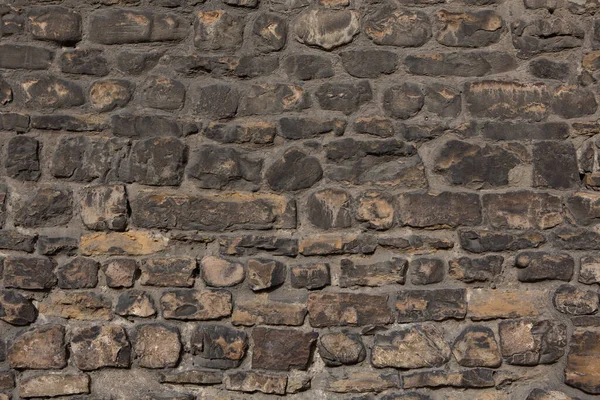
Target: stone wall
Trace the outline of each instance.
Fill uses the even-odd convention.
[[[599,154],[600,2],[596,0],[3,0],[0,10],[0,400],[51,397],[84,400],[296,399],[413,400],[582,400],[600,397],[600,317],[598,313],[600,271],[600,174]]]

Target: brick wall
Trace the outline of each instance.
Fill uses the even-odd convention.
[[[600,272],[600,190],[598,84],[600,76],[600,2],[596,0],[2,0],[0,12],[0,400],[51,397],[98,400],[288,399],[421,400],[585,400],[600,396],[600,319],[598,315]]]

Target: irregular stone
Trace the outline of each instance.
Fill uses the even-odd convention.
[[[279,375],[271,373],[258,371],[239,371],[225,375],[224,380],[224,385],[227,390],[244,392],[248,393],[263,392],[261,393],[284,395],[286,390],[288,379],[287,375]]]
[[[529,72],[535,77],[543,79],[552,79],[562,81],[567,81],[571,72],[569,63],[552,60],[547,58],[538,58],[533,60],[529,64]]]
[[[30,32],[34,39],[53,41],[66,45],[72,45],[78,42],[82,39],[82,18],[79,12],[69,8],[56,6],[48,6],[46,7],[37,7],[29,11],[28,18]]]
[[[85,103],[85,95],[81,86],[75,82],[62,79],[49,75],[40,75],[20,82],[23,91],[25,95],[25,103],[29,109],[51,109],[70,108],[80,106]]]
[[[161,383],[174,384],[180,384],[185,385],[189,384],[196,385],[215,385],[223,382],[223,374],[219,371],[193,369],[179,372],[173,372],[161,374]]]
[[[309,188],[322,179],[323,173],[322,168],[317,158],[310,156],[295,148],[291,148],[284,153],[283,157],[274,162],[267,170],[265,176],[268,183],[271,188],[276,191],[295,191]]]
[[[265,53],[279,51],[285,46],[288,32],[288,25],[286,19],[274,13],[261,13],[255,20],[252,27],[254,42],[255,47],[261,52]]]
[[[333,326],[361,326],[368,325],[387,324],[391,322],[391,314],[387,304],[388,295],[373,295],[349,293],[310,293],[308,299],[308,309],[310,324],[312,327],[319,328]]]
[[[129,183],[136,183],[153,186],[176,186],[180,184],[183,178],[185,166],[187,162],[187,147],[184,142],[176,138],[168,137],[158,137],[137,141],[132,145],[130,154],[127,160],[122,164],[119,172],[119,176]]]
[[[118,79],[113,79],[109,80],[97,81],[91,85],[89,94],[90,102],[95,109],[100,112],[112,111],[116,108],[122,108],[128,104],[132,96],[133,88],[133,84],[127,81]]]
[[[541,83],[531,83],[527,84],[507,81],[479,81],[466,83],[464,93],[468,111],[475,117],[488,118],[513,119],[517,118],[532,121],[540,121],[546,118],[550,110],[550,94],[546,86]]]
[[[437,83],[428,86],[426,90],[427,94],[425,107],[428,111],[441,117],[450,118],[458,117],[462,110],[461,91],[453,87]]]
[[[90,14],[88,24],[89,34],[89,40],[96,43],[111,45],[115,45],[156,42],[179,41],[187,36],[190,23],[182,17],[172,14],[157,13],[142,11],[138,11],[134,9],[99,9]]]
[[[141,266],[141,271],[140,284],[147,286],[158,286],[191,287],[194,285],[194,277],[197,266],[196,260],[188,257],[171,257],[167,258],[150,258],[142,260]]]
[[[566,139],[569,135],[569,125],[563,122],[550,122],[538,124],[534,124],[525,122],[485,122],[481,128],[482,134],[486,139],[501,140],[561,140]]]
[[[318,343],[318,348],[319,354],[327,366],[332,367],[344,365],[352,365],[360,363],[366,358],[366,351],[362,341],[360,335],[340,332],[338,333],[330,333],[320,336]]]
[[[342,161],[358,159],[367,156],[381,157],[390,156],[408,156],[416,153],[416,149],[411,145],[398,139],[376,140],[360,141],[350,138],[346,138],[329,142],[326,147],[326,156],[328,160],[338,163]]]
[[[36,235],[28,235],[22,234],[16,231],[0,231],[0,249],[7,250],[23,251],[29,253],[33,252],[37,237]]]
[[[186,91],[184,86],[181,82],[166,76],[151,76],[146,79],[143,84],[141,89],[142,91],[141,100],[143,105],[147,107],[165,110],[177,110],[184,106]]]
[[[397,313],[397,321],[400,323],[408,323],[426,321],[440,321],[448,319],[464,319],[467,311],[467,304],[466,291],[463,289],[439,289],[437,290],[419,290],[403,291],[399,292],[396,298],[395,306]]]
[[[315,235],[301,239],[299,245],[299,253],[305,256],[318,256],[348,254],[370,254],[374,253],[377,246],[376,238],[371,235],[352,233],[344,234]]]
[[[395,131],[392,120],[384,117],[378,116],[366,116],[364,117],[358,117],[355,121],[354,126],[354,130],[359,133],[367,134],[384,138],[394,136]]]
[[[289,77],[298,79],[303,81],[317,79],[329,78],[335,75],[331,61],[327,58],[322,56],[310,54],[291,54],[283,60],[282,66],[288,76]]]
[[[512,290],[474,289],[469,289],[467,293],[468,311],[468,315],[473,321],[497,319],[502,318],[515,318],[533,316],[539,315],[542,311],[538,305],[545,303],[546,294],[536,291]]]
[[[383,286],[393,284],[404,284],[408,267],[408,260],[398,257],[393,257],[388,261],[384,261],[367,264],[358,264],[350,259],[342,259],[340,264],[341,268],[339,279],[339,287],[367,286],[372,287]]]
[[[147,138],[168,136],[179,137],[198,132],[198,127],[192,123],[185,123],[174,119],[156,115],[137,115],[121,114],[112,116],[113,135],[122,137],[147,139]]]
[[[548,229],[560,224],[563,222],[561,199],[557,196],[547,193],[525,191],[521,190],[499,194],[485,194],[482,196],[483,206],[483,213],[490,226],[499,229]]]
[[[501,73],[513,70],[517,68],[517,63],[515,58],[508,53],[480,51],[466,53],[458,52],[421,54],[409,55],[404,59],[404,63],[410,73],[418,75],[435,76],[458,76],[463,77],[478,76],[483,76]]]
[[[332,133],[336,136],[342,136],[346,127],[346,121],[339,119],[319,120],[311,118],[289,117],[284,117],[279,120],[279,128],[278,135],[286,139],[295,140],[315,138],[319,137],[324,134]]]
[[[50,171],[54,177],[79,182],[91,182],[95,180],[105,181],[116,180],[116,174],[118,166],[122,159],[126,157],[129,152],[129,141],[121,138],[91,137],[81,135],[61,137],[50,166]]]
[[[7,358],[11,368],[20,369],[59,369],[64,368],[67,364],[67,359],[64,340],[65,330],[63,326],[52,324],[47,324],[32,328],[18,335],[10,344],[7,355]]]
[[[401,384],[399,377],[397,372],[359,371],[348,370],[336,375],[330,375],[327,381],[325,390],[329,392],[340,393],[352,393],[381,392],[390,389],[398,388]]]
[[[482,47],[490,45],[499,41],[502,34],[505,30],[505,25],[503,19],[494,10],[489,10],[458,12],[450,12],[446,10],[441,10],[436,13],[436,19],[435,24],[437,32],[435,36],[437,41],[441,44],[454,47]]]
[[[57,279],[54,273],[54,264],[51,259],[44,257],[30,257],[8,256],[3,260],[4,282],[4,286],[8,288],[14,288],[32,290],[38,290],[49,289],[56,285]]]
[[[553,298],[553,304],[558,311],[565,314],[576,315],[594,314],[598,309],[598,304],[599,300],[597,292],[590,290],[585,290],[573,285],[563,284],[556,289]]]
[[[118,70],[129,75],[138,75],[151,70],[156,66],[163,53],[160,51],[146,51],[142,52],[122,51],[117,54],[116,59],[116,65]]]
[[[431,37],[431,22],[425,13],[418,11],[411,11],[384,4],[368,16],[364,23],[363,29],[367,36],[377,45],[387,45],[401,47],[419,47],[425,44]]]
[[[248,260],[246,266],[247,270],[249,287],[254,291],[258,291],[275,287],[284,283],[287,273],[287,269],[285,265],[279,261],[261,258]]]
[[[199,362],[202,366],[210,368],[225,369],[235,368],[239,366],[245,355],[248,345],[247,336],[245,332],[224,326],[214,325],[203,325],[194,331],[191,340],[191,344],[194,354],[198,354],[201,358]]]
[[[455,279],[468,283],[479,282],[488,282],[492,281],[501,273],[504,260],[502,256],[491,255],[480,258],[460,257],[460,258],[449,261],[449,267],[448,274]]]
[[[86,394],[90,393],[90,377],[85,374],[44,374],[26,378],[19,382],[18,388],[20,397],[25,398],[37,398],[46,397],[67,396],[81,394]]]
[[[208,286],[217,287],[225,287],[234,286],[242,282],[245,277],[245,270],[243,264],[227,260],[219,257],[212,256],[208,256],[203,258],[200,264],[202,278]]]
[[[255,145],[263,145],[272,143],[276,134],[276,128],[274,124],[258,121],[260,122],[249,122],[237,124],[221,124],[213,122],[209,123],[204,132],[205,136],[210,139],[222,143],[250,144]]]
[[[398,218],[401,224],[413,227],[425,228],[448,227],[455,227],[461,225],[478,225],[481,221],[481,210],[479,196],[474,194],[467,193],[443,192],[437,195],[426,193],[406,193],[398,195],[397,199],[397,206]]]
[[[559,228],[552,233],[551,238],[552,242],[560,249],[567,250],[595,250],[600,243],[600,234],[594,231],[579,229],[568,227],[562,227],[564,228]]]
[[[490,328],[483,326],[471,326],[464,329],[455,340],[452,346],[452,351],[459,365],[466,367],[486,367],[495,368],[500,366],[502,362],[498,345],[493,332]]]
[[[554,113],[566,119],[578,118],[593,114],[599,109],[593,92],[587,89],[574,86],[560,86],[554,91],[552,101],[552,108]]]
[[[279,67],[279,59],[277,55],[269,55],[261,56],[245,55],[240,57],[238,62],[233,71],[234,75],[243,79],[254,78],[269,75],[276,71]]]
[[[309,46],[316,46],[326,50],[331,50],[345,44],[350,43],[355,35],[359,33],[360,25],[359,12],[351,10],[332,10],[317,8],[310,8],[300,14],[294,23],[294,32],[297,41]]]
[[[565,383],[570,386],[577,388],[587,393],[594,394],[600,393],[600,369],[599,365],[600,359],[600,339],[600,330],[592,328],[578,328],[573,332],[565,370]]]
[[[58,287],[62,289],[74,289],[93,288],[97,286],[98,280],[98,275],[99,263],[91,258],[81,257],[77,257],[72,259],[68,262],[62,265],[57,269]]]
[[[582,46],[585,33],[582,29],[569,20],[556,16],[537,18],[528,21],[524,20],[515,21],[511,26],[512,38],[513,44],[518,51],[518,57],[527,58],[542,53],[557,52]]]
[[[254,300],[247,301],[239,300],[236,302],[232,317],[232,325],[252,326],[257,324],[264,325],[282,325],[299,326],[303,325],[305,317],[307,313],[307,309],[305,304],[270,301]]]
[[[227,255],[246,255],[251,256],[263,251],[268,252],[274,255],[281,255],[293,257],[298,254],[298,239],[264,235],[242,235],[237,237],[227,238],[223,238],[219,240],[220,248],[220,254]]]
[[[380,368],[391,367],[395,368],[410,369],[428,367],[438,367],[443,365],[449,361],[451,356],[451,351],[449,346],[444,342],[443,333],[432,325],[415,325],[410,327],[397,330],[391,332],[387,335],[376,335],[374,341],[371,357],[371,362],[375,367]]]
[[[308,218],[313,225],[322,229],[345,228],[352,226],[351,205],[352,199],[346,191],[334,189],[325,189],[320,191],[312,193],[308,198],[307,203]]]
[[[231,315],[232,309],[232,298],[231,293],[225,290],[208,290],[179,289],[164,292],[160,300],[164,319],[192,320],[209,320],[218,319]]]
[[[55,56],[55,52],[45,48],[32,46],[11,44],[2,44],[0,47],[0,68],[11,69],[45,70],[49,68]]]
[[[238,116],[265,115],[278,115],[286,112],[301,111],[310,107],[312,103],[309,93],[304,90],[301,86],[277,83],[253,84],[242,98],[239,105]],[[211,97],[210,102],[215,101]]]
[[[576,151],[572,143],[552,142],[540,142],[535,144],[533,151],[533,186],[538,187],[560,189],[566,189],[578,186],[580,181],[576,157]],[[553,157],[549,160],[546,154],[553,154]]]
[[[582,283],[587,284],[600,283],[600,260],[598,257],[590,256],[586,256],[580,258],[580,268],[578,281]]]
[[[346,71],[351,75],[358,78],[377,78],[381,75],[388,75],[393,73],[397,68],[398,56],[394,53],[389,51],[375,50],[351,50],[340,53],[342,63]]]
[[[72,205],[72,193],[70,189],[59,187],[42,187],[26,198],[22,201],[21,205],[17,210],[14,217],[14,222],[16,226],[21,226],[25,228],[34,228],[55,226],[67,224],[71,219],[73,210]]]
[[[302,265],[295,265],[290,267],[290,281],[292,288],[305,288],[309,290],[320,289],[331,284],[330,271],[330,267],[328,263],[312,263],[314,264]]]
[[[578,225],[584,225],[584,226],[596,224],[599,217],[600,219],[600,214],[598,210],[598,206],[600,202],[600,196],[591,192],[577,192],[570,195],[567,199],[566,204],[571,214],[574,218]]]
[[[14,290],[2,290],[0,293],[0,319],[12,325],[19,326],[29,325],[35,321],[37,317],[37,310],[30,300],[21,295],[20,293]]]
[[[81,75],[104,76],[108,75],[110,71],[107,59],[106,59],[102,50],[93,48],[89,48],[87,49],[80,49],[66,50],[60,55],[59,64],[62,72],[67,73]]]
[[[0,374],[0,386],[1,388],[6,390],[6,389],[10,390],[15,388],[15,377],[13,372],[11,371],[5,371],[1,373]],[[8,400],[8,395],[4,393],[5,397],[3,400]]]
[[[393,226],[395,219],[395,211],[393,198],[384,192],[370,191],[362,194],[357,198],[356,215],[356,220],[367,222],[367,227],[378,230],[387,230]]]
[[[81,204],[81,215],[84,225],[88,228],[94,230],[112,230],[123,231],[127,226],[128,212],[128,208],[125,185],[113,185],[111,186],[99,186],[86,188],[83,190]]]
[[[139,362],[139,366],[146,368],[164,368],[175,367],[178,363],[182,346],[180,340],[180,336],[179,331],[176,327],[158,323],[146,324],[137,326],[134,336],[134,349]]]
[[[261,173],[263,162],[261,159],[255,159],[232,148],[225,147],[218,145],[203,145],[194,151],[195,160],[188,169],[188,176],[194,178],[199,187],[209,189],[221,189],[227,186],[233,186],[248,190],[256,190],[261,179]]]
[[[508,185],[511,171],[520,164],[519,158],[513,153],[499,146],[487,145],[483,147],[463,141],[455,140],[449,140],[442,148],[435,161],[435,171],[443,174],[450,183],[457,185],[473,186],[477,188],[483,188],[503,186]],[[472,165],[477,165],[477,168],[472,168]]]
[[[411,277],[411,283],[414,285],[425,285],[442,282],[445,275],[445,266],[443,260],[436,258],[418,258],[410,261]]]
[[[296,210],[295,203],[291,198],[273,194],[263,194],[239,193],[235,195],[175,195],[150,192],[142,192],[131,200],[132,217],[133,225],[143,228],[220,231],[242,229],[284,229],[296,227]]]
[[[234,50],[242,44],[245,21],[244,17],[229,12],[224,10],[214,10],[212,11],[198,11],[194,26],[195,33],[194,40],[194,44],[198,49],[207,51],[216,50],[225,51],[230,50]]]
[[[106,326],[95,326],[79,328],[75,330],[71,339],[70,346],[73,356],[73,360],[78,369],[84,371],[89,371],[107,367],[118,368],[128,368],[130,364],[131,347],[125,331],[123,327],[115,325],[108,325]]]
[[[404,387],[408,389],[413,388],[419,388],[428,387],[433,388],[446,387],[469,388],[489,388],[495,386],[494,371],[487,369],[477,368],[473,369],[456,371],[436,370],[412,373],[403,377]]]
[[[105,115],[97,114],[83,114],[79,115],[37,115],[31,117],[31,127],[36,129],[56,131],[61,130],[75,132],[87,132],[102,131],[108,129],[108,120]]]
[[[537,388],[531,391],[528,396],[526,400],[561,400],[559,399],[566,400],[580,400],[579,398],[568,396],[564,392],[552,390],[549,391]]]
[[[52,292],[44,302],[39,305],[39,311],[42,315],[67,319],[74,319],[83,321],[104,320],[111,320],[113,316],[112,313],[112,301],[102,294],[84,291],[60,291],[56,292]]]
[[[567,338],[566,325],[548,320],[521,319],[517,320],[501,321],[498,325],[502,355],[505,359],[507,363],[515,365],[527,365],[550,364],[555,362],[564,355],[564,349],[567,343]]]
[[[565,253],[531,252],[524,252],[517,255],[515,261],[515,265],[518,269],[517,274],[519,281],[524,282],[536,282],[542,280],[557,280],[570,281],[574,270],[574,260],[569,254]]]
[[[407,119],[413,117],[419,113],[425,104],[425,90],[422,85],[414,83],[405,83],[398,86],[393,86],[389,88],[384,92],[383,103],[384,110],[392,117],[398,119]]]
[[[165,250],[169,242],[168,238],[158,234],[142,231],[130,231],[126,232],[111,232],[107,233],[103,232],[82,235],[80,247],[82,254],[90,256],[95,255],[144,255],[151,254]]]
[[[4,164],[7,175],[12,178],[24,181],[37,181],[41,175],[39,155],[39,150],[40,146],[38,141],[34,138],[26,136],[17,136],[10,139],[7,145],[7,156]]]
[[[119,295],[115,309],[115,313],[124,317],[138,317],[145,318],[153,316],[157,313],[153,300],[147,292],[139,290],[129,290]]]
[[[318,332],[304,332],[288,329],[274,329],[258,327],[253,329],[252,336],[254,347],[252,357],[252,368],[275,370],[286,370],[295,369],[306,370],[310,361],[311,354],[318,336]]]

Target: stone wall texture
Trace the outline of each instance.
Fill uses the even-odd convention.
[[[47,398],[88,400],[339,399],[368,400],[581,400],[600,398],[600,82],[600,0],[0,0],[0,400]]]

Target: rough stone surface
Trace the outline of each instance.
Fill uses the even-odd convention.
[[[4,0],[0,10],[0,400],[31,398],[168,400],[270,398],[352,400],[586,400],[600,394],[598,354],[600,247],[600,0]]]

